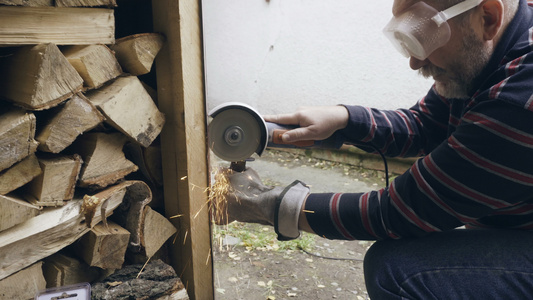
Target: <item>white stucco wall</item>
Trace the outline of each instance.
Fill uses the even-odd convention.
[[[410,106],[426,93],[432,82],[423,78],[409,68],[407,59],[397,53],[380,32],[391,17],[392,0],[269,0],[203,0],[202,5],[205,49],[206,85],[208,109],[226,101],[236,101],[248,103],[264,114],[292,111],[300,106],[346,103],[363,105],[386,109]]]

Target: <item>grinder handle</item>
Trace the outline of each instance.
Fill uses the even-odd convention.
[[[281,137],[284,133],[298,127],[291,125],[283,125],[270,122],[265,122],[269,136],[268,137],[267,147],[272,148],[311,148],[334,149],[339,149],[344,143],[344,137],[337,133],[334,134],[330,137],[324,140],[307,140],[288,143],[282,141]]]
[[[316,143],[312,140],[308,140],[300,141],[289,143],[284,142],[282,139],[282,135],[289,130],[275,129],[272,133],[272,143],[280,145],[293,145],[297,147],[310,147],[314,145]]]

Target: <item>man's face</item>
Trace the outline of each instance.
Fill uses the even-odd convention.
[[[419,73],[426,78],[433,77],[435,84],[436,91],[442,96],[448,98],[469,98],[469,93],[473,81],[482,71],[488,62],[493,52],[493,48],[482,40],[469,28],[464,28],[460,36],[461,43],[457,45],[445,46],[439,49],[429,56],[424,65],[418,69]]]
[[[411,56],[410,61],[411,69],[418,70],[421,75],[425,77],[432,77],[435,81],[435,88],[440,95],[447,98],[469,98],[468,93],[471,87],[472,82],[480,73],[489,60],[493,50],[492,46],[484,42],[481,36],[477,35],[470,25],[467,18],[466,25],[461,23],[460,19],[453,19],[448,22],[451,29],[451,39],[447,44],[431,53],[428,58],[422,61]],[[406,9],[411,5],[417,2],[412,0],[396,0],[394,3],[394,13],[400,12]],[[426,1],[427,4],[432,5],[432,2]]]

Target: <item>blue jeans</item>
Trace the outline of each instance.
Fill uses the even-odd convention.
[[[376,242],[368,251],[365,257],[364,265],[366,286],[371,299],[484,299],[533,299],[533,232],[513,230],[475,230],[459,229],[447,232],[433,233],[421,238],[409,238]]]

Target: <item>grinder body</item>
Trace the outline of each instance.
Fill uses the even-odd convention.
[[[344,141],[343,137],[339,134],[335,134],[325,140],[313,141],[301,141],[294,143],[284,143],[281,139],[281,135],[285,132],[298,126],[284,125],[264,121],[264,120],[258,112],[247,104],[236,102],[229,102],[220,105],[211,110],[208,114],[212,119],[209,124],[208,129],[208,141],[210,149],[220,158],[232,162],[232,169],[245,169],[244,161],[248,160],[255,152],[260,156],[266,148],[319,148],[338,149],[343,145]]]

